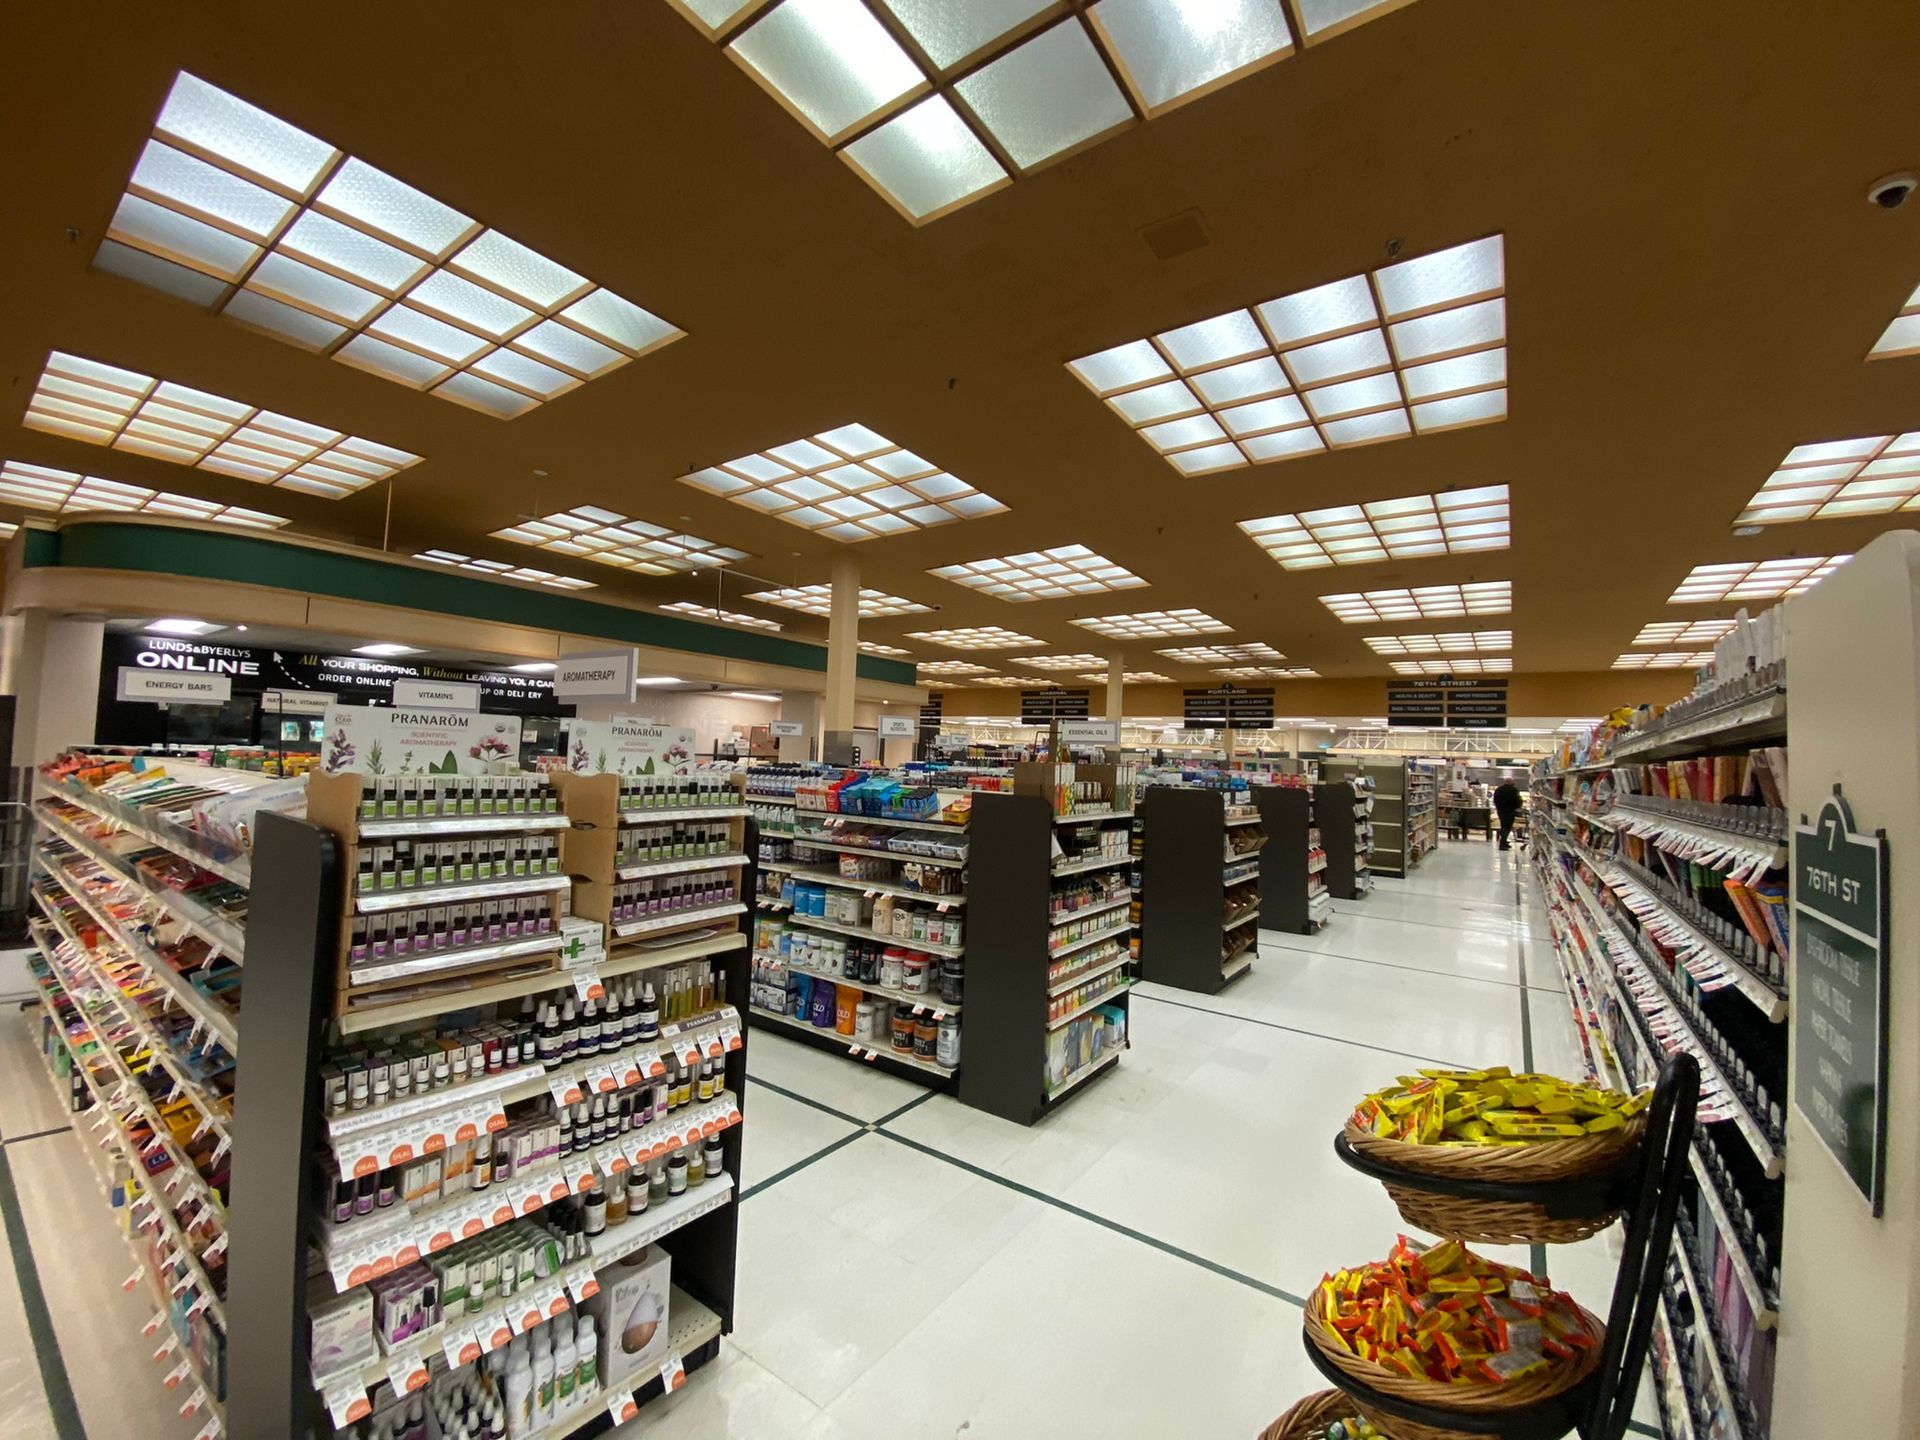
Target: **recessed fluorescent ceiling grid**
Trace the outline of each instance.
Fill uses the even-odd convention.
[[[474,571],[494,578],[539,584],[553,588],[577,590],[596,587],[594,582],[558,575],[542,569],[515,566],[502,562],[471,557],[461,553],[437,549],[414,553],[414,559],[434,564]]]
[[[1900,310],[1868,354],[1868,360],[1892,358],[1920,353],[1920,288],[1916,288],[1907,298]]]
[[[1623,653],[1612,662],[1611,669],[1624,670],[1689,668],[1711,663],[1713,656],[1712,652],[1695,652]]]
[[[1216,669],[1214,674],[1231,679],[1257,679],[1261,678],[1284,679],[1319,678],[1319,672],[1311,667],[1299,666],[1234,666]]]
[[[1305,569],[1507,548],[1510,544],[1508,487],[1499,485],[1437,495],[1421,495],[1342,506],[1239,522],[1240,528],[1285,569]]]
[[[1176,638],[1188,635],[1231,632],[1231,627],[1196,609],[1179,609],[1077,619],[1070,622],[1114,639],[1131,640],[1155,640]]]
[[[656,576],[724,566],[750,557],[748,553],[597,507],[581,506],[492,532],[494,537],[641,573]]]
[[[983,675],[991,673],[991,667],[971,662],[956,660],[920,661],[916,667],[918,674],[934,676],[964,676]]]
[[[1391,663],[1393,670],[1401,675],[1441,676],[1445,675],[1504,674],[1512,672],[1512,661],[1510,657],[1486,657],[1415,661],[1411,660],[1397,660]]]
[[[1388,656],[1485,652],[1511,649],[1513,633],[1509,630],[1485,630],[1483,631],[1365,637],[1365,643],[1377,653]]]
[[[1729,602],[1774,598],[1805,593],[1849,559],[1851,554],[1831,557],[1795,557],[1759,562],[1737,562],[1694,567],[1669,599],[1669,604]]]
[[[1773,524],[1811,519],[1883,514],[1920,508],[1920,431],[1809,444],[1793,447],[1736,520],[1736,525]]]
[[[420,462],[420,456],[144,374],[56,351],[51,352],[21,422],[28,428],[258,482],[337,499]]]
[[[689,601],[675,601],[657,607],[663,611],[720,623],[768,631],[780,631],[784,628],[781,623],[761,617],[726,610]]]
[[[1107,662],[1105,657],[1090,653],[1055,654],[1020,657],[1020,663],[1035,669],[1051,671],[1082,670],[1092,667],[1104,666]]]
[[[1292,54],[1295,39],[1280,0],[1095,0],[1080,17],[1064,0],[816,0],[671,0],[704,36],[714,40],[800,124],[839,155],[911,223],[924,224],[1126,127],[1164,113]],[[1303,0],[1299,11],[1310,44],[1403,5],[1410,0]]]
[[[864,653],[888,657],[909,657],[911,652],[903,648],[870,641],[859,641],[859,649]]]
[[[1068,363],[1069,369],[1180,472],[1195,475],[1505,419],[1507,372],[1503,236],[1495,235],[1125,343]]]
[[[1643,626],[1632,643],[1637,646],[1685,644],[1708,644],[1718,640],[1733,629],[1735,621],[1729,620],[1651,622]]]
[[[1012,602],[1024,602],[1144,587],[1148,582],[1081,545],[1071,544],[1017,555],[938,567],[927,572]]]
[[[0,501],[64,514],[107,511],[166,515],[257,529],[277,529],[290,523],[287,518],[58,469],[9,460],[0,465]]]
[[[512,418],[682,336],[678,328],[560,264],[202,79],[180,72],[95,257],[96,266],[191,300],[292,344],[500,418]]]
[[[1152,671],[1127,671],[1122,674],[1123,684],[1167,683],[1175,683],[1172,678]],[[1109,678],[1108,673],[1103,670],[1095,673],[1080,674],[1077,678],[1082,681],[1095,682],[1106,682]]]
[[[747,593],[744,599],[784,607],[823,617],[831,616],[832,590],[831,585],[818,584]],[[930,611],[931,607],[877,590],[862,588],[859,593],[858,614],[861,619],[882,618]]]
[[[1045,643],[1039,639],[995,626],[953,628],[919,632],[908,632],[906,637],[946,646],[955,649],[988,650],[1012,649]]]
[[[1214,666],[1259,661],[1284,661],[1287,657],[1263,641],[1244,644],[1196,646],[1160,649],[1154,653],[1179,662],[1199,666]]]
[[[682,476],[682,482],[836,540],[851,542],[1005,512],[1007,507],[863,425],[851,424]]]
[[[1511,581],[1499,581],[1345,593],[1319,597],[1324,605],[1346,624],[1428,618],[1448,618],[1468,615],[1508,613],[1511,609]]]

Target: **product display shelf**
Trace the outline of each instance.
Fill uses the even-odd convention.
[[[1409,762],[1404,773],[1405,789],[1403,793],[1408,865],[1416,864],[1438,845],[1437,784],[1433,770],[1414,762]]]
[[[1603,882],[1639,917],[1654,916],[1660,924],[1709,963],[1722,969],[1732,979],[1732,988],[1749,1000],[1770,1023],[1785,1022],[1790,1008],[1787,996],[1693,923],[1653,888],[1651,875],[1633,863],[1617,859],[1610,867],[1598,871]]]
[[[1631,826],[1657,840],[1692,842],[1703,849],[1731,847],[1748,850],[1769,869],[1786,865],[1789,851],[1784,812],[1733,805],[1664,801],[1640,795],[1624,794],[1615,797],[1612,814],[1617,825]]]
[[[807,928],[865,940],[886,941],[914,951],[949,958],[956,958],[965,954],[965,946],[942,944],[918,940],[904,940],[894,936],[880,936],[869,928],[825,920],[818,917],[797,914],[789,917],[789,923]]]
[[[1655,1398],[1660,1412],[1661,1433],[1668,1440],[1697,1440],[1692,1418],[1692,1402],[1686,1379],[1678,1360],[1678,1345],[1664,1293],[1656,1313],[1656,1333],[1652,1356],[1656,1370]]]
[[[530,833],[557,832],[570,828],[568,818],[561,814],[496,814],[446,817],[407,817],[358,821],[354,831],[357,840],[411,838],[446,838],[513,831]],[[336,776],[310,777],[331,780]]]
[[[792,835],[783,837],[795,844],[829,852],[859,856],[870,856],[959,869],[965,869],[968,862],[961,858],[929,855],[870,846],[854,845],[829,839],[826,832],[796,830]]]
[[[832,1028],[820,1027],[787,1013],[756,1005],[749,1008],[750,1017],[782,1032],[809,1038],[822,1047],[845,1053],[853,1058],[879,1062],[882,1070],[894,1066],[904,1067],[905,1078],[923,1079],[930,1077],[940,1082],[947,1082],[960,1073],[960,1067],[948,1067],[906,1051],[894,1050],[889,1042],[846,1035]]]
[[[572,882],[569,876],[510,877],[469,884],[423,886],[355,894],[353,901],[354,914],[374,914],[421,905],[447,904],[512,896],[548,894],[569,890]]]
[[[720,905],[667,913],[614,923],[609,929],[612,939],[624,940],[643,935],[659,935],[677,932],[747,913],[748,906],[740,901]]]
[[[1061,826],[1070,826],[1097,823],[1113,820],[1131,819],[1135,813],[1133,809],[1114,810],[1076,811],[1056,816],[1054,824]]]
[[[743,853],[656,860],[634,864],[617,866],[614,871],[614,879],[622,881],[676,873],[696,873],[709,870],[742,867],[749,863],[749,857]]]
[[[1264,851],[1273,844],[1266,831],[1227,825],[1227,791],[1185,786],[1153,786],[1138,803],[1146,848],[1141,870],[1141,979],[1211,995],[1245,972],[1251,963],[1255,923],[1262,913],[1257,888],[1251,905],[1222,891],[1260,882],[1265,868]],[[1238,932],[1224,923],[1229,919],[1248,930]],[[1236,851],[1234,840],[1246,846]],[[1304,873],[1304,853],[1298,859]]]
[[[171,820],[155,807],[141,807],[89,788],[77,780],[56,781],[40,774],[35,777],[36,794],[62,798],[93,812],[105,821],[154,845],[186,857],[202,868],[240,886],[250,888],[250,864],[244,851]],[[166,773],[184,782],[237,791],[269,783],[268,777],[243,772],[180,764],[169,759],[164,766]]]
[[[1567,957],[1573,943],[1565,937],[1571,924],[1557,898],[1549,897],[1549,923],[1556,963],[1572,1005],[1574,1028],[1582,1056],[1584,1082],[1591,1085],[1611,1084],[1611,1077],[1603,1071],[1601,1060],[1596,1052],[1595,1031],[1598,1027],[1593,1008],[1583,982],[1577,976]]]
[[[1368,868],[1370,875],[1403,878],[1409,866],[1409,818],[1406,812],[1408,762],[1400,758],[1363,758],[1329,761],[1324,768],[1330,779],[1358,781],[1369,791],[1371,809],[1368,819],[1374,835]]]
[[[1014,766],[1014,793],[978,793],[972,805],[970,895],[994,897],[991,906],[976,900],[969,913],[967,1003],[963,1058],[957,1093],[963,1103],[1020,1124],[1031,1124],[1080,1088],[1079,1080],[1111,1069],[1125,1044],[1130,1008],[1125,940],[1132,927],[1124,888],[1106,890],[1099,872],[1133,863],[1127,854],[1104,854],[1081,861],[1059,859],[1070,843],[1097,850],[1110,843],[1097,837],[1128,833],[1056,826],[1054,802],[1062,781],[1072,779],[1111,788],[1121,773],[1116,766],[1035,764]],[[1069,976],[1055,977],[1054,968],[1116,941],[1120,954],[1102,959]],[[1053,911],[1056,886],[1086,892],[1086,902],[1070,913]],[[1069,922],[1088,922],[1093,929],[1057,945]],[[1085,985],[1093,992],[1064,1009],[1060,1003]]]
[[[1690,1152],[1690,1163],[1698,1187],[1719,1231],[1732,1275],[1746,1296],[1756,1330],[1770,1330],[1776,1326],[1779,1318],[1774,1299],[1766,1290],[1755,1273],[1738,1230],[1732,1221],[1727,1204],[1696,1144]]]
[[[1330,899],[1353,900],[1365,896],[1370,884],[1371,841],[1370,792],[1350,779],[1316,783],[1310,790],[1312,826],[1318,831],[1326,859],[1323,881]]]
[[[1685,1215],[1679,1218],[1672,1248],[1687,1292],[1691,1300],[1697,1326],[1704,1326],[1708,1339],[1704,1347],[1711,1386],[1727,1403],[1720,1411],[1726,1440],[1753,1440],[1759,1434],[1753,1420],[1753,1410],[1729,1352],[1728,1342],[1720,1326],[1714,1292],[1703,1284],[1698,1274],[1691,1233]]]
[[[1257,912],[1263,929],[1306,934],[1314,931],[1331,917],[1331,903],[1314,904],[1316,895],[1327,896],[1330,851],[1313,858],[1327,833],[1314,824],[1314,792],[1303,786],[1287,784],[1254,785],[1251,792],[1267,842],[1260,853],[1259,898]]]
[[[796,809],[796,830],[803,824],[813,827],[830,829],[837,825],[868,825],[892,829],[933,832],[964,838],[966,831],[965,822],[933,821],[813,809],[803,806]]]
[[[1704,710],[1687,714],[1684,718],[1622,736],[1615,744],[1608,764],[1583,767],[1596,770],[1627,761],[1653,761],[1708,749],[1733,749],[1786,732],[1787,698],[1785,686],[1769,686]]]

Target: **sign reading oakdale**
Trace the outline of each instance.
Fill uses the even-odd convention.
[[[336,705],[327,709],[320,767],[327,773],[354,771],[368,775],[422,773],[449,774],[490,774],[498,761],[518,762],[523,724],[518,716],[485,715],[466,711],[344,706]]]
[[[694,731],[690,728],[666,726],[647,719],[617,716],[608,722],[577,720],[571,722],[567,752],[569,769],[578,774],[611,773],[627,775],[684,774],[696,767]]]

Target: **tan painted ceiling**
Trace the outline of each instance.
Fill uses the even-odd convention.
[[[927,626],[1004,625],[1071,652],[1109,648],[1071,616],[1198,606],[1233,626],[1228,642],[1264,641],[1332,678],[1390,674],[1361,635],[1470,627],[1464,622],[1341,625],[1314,598],[1330,591],[1505,578],[1514,581],[1514,614],[1473,623],[1515,630],[1517,671],[1603,670],[1645,622],[1732,613],[1664,603],[1693,564],[1854,550],[1887,521],[1815,521],[1735,539],[1731,520],[1791,445],[1920,428],[1920,358],[1862,364],[1862,357],[1920,277],[1920,201],[1884,214],[1864,201],[1869,180],[1920,164],[1920,7],[1907,0],[1720,6],[1422,0],[1118,136],[921,229],[912,228],[665,2],[587,6],[11,6],[1,26],[10,67],[4,181],[1,455],[280,512],[305,532],[379,547],[387,519],[384,488],[333,503],[28,431],[17,424],[48,349],[59,348],[333,425],[428,457],[393,486],[391,548],[443,547],[577,573],[629,599],[715,598],[715,575],[650,582],[484,538],[523,516],[594,503],[754,552],[742,569],[787,584],[825,581],[834,544],[675,482],[681,472],[858,420],[1005,502],[1010,513],[857,546],[865,583],[940,609],[862,627],[882,642]],[[690,335],[517,420],[503,423],[309,354],[88,266],[175,71],[184,68],[237,93],[666,316]],[[1503,423],[1185,480],[1062,368],[1067,358],[1381,264],[1392,240],[1416,255],[1498,230],[1506,235],[1511,417]],[[1512,487],[1511,551],[1288,574],[1233,525],[1275,512],[1499,482]],[[1152,588],[1085,600],[1008,604],[925,574],[931,566],[1079,541],[1148,579]],[[1137,231],[1192,208],[1212,243],[1163,263]],[[1137,652],[1128,666],[1199,679],[1206,673]],[[823,621],[766,609],[796,634],[821,634]]]

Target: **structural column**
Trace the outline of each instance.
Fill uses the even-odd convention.
[[[842,551],[834,557],[831,572],[832,593],[829,620],[827,675],[822,719],[823,759],[830,763],[852,763],[854,744],[856,666],[857,662],[860,580],[857,560],[851,551]]]
[[[1117,651],[1109,656],[1106,689],[1106,700],[1105,719],[1118,723],[1123,719],[1124,655]]]
[[[7,618],[4,636],[0,636],[0,691],[17,697],[12,764],[19,769],[47,760],[62,746],[94,743],[101,680],[103,621],[53,618],[43,611],[26,611]]]

